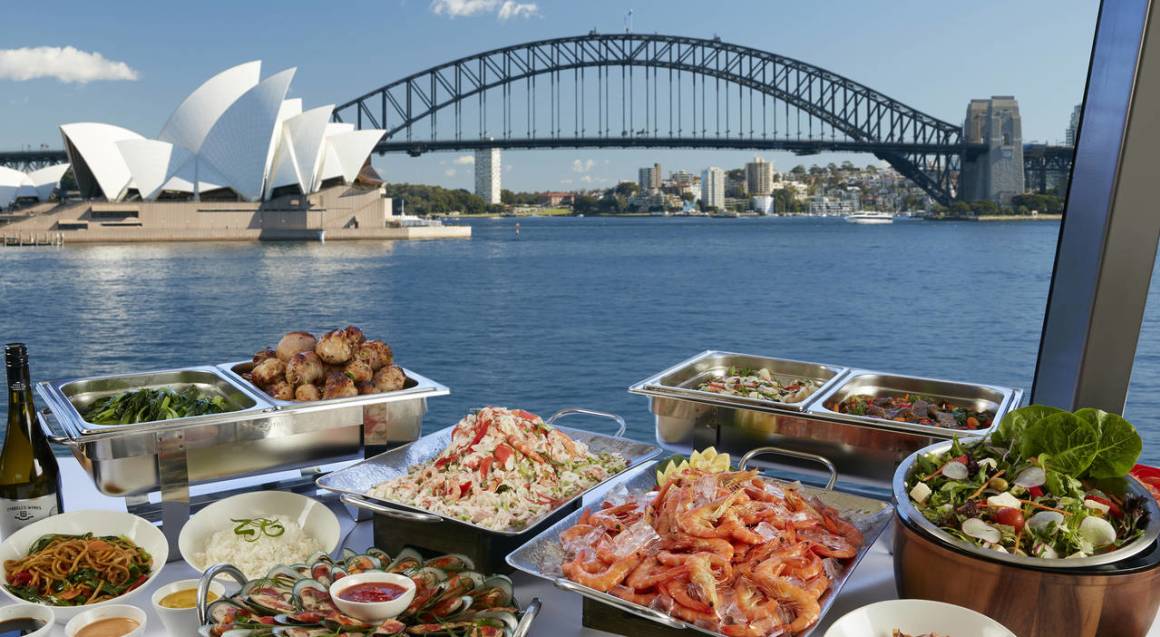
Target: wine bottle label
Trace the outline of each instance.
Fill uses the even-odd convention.
[[[37,521],[59,513],[57,498],[55,494],[35,498],[18,500],[0,498],[0,537],[7,538],[20,529]]]

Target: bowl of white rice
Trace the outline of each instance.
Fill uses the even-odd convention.
[[[200,573],[218,563],[229,563],[238,568],[250,579],[263,577],[275,566],[302,563],[318,552],[333,553],[340,539],[340,526],[336,515],[321,502],[299,494],[277,491],[262,491],[233,496],[207,506],[191,518],[182,529],[179,538],[179,550],[184,560]]]

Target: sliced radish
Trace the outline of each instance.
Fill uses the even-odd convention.
[[[962,531],[969,536],[992,544],[996,544],[1000,542],[1002,537],[1000,531],[978,518],[969,518],[962,523]]]
[[[1026,525],[1036,532],[1043,532],[1053,527],[1057,528],[1063,523],[1064,517],[1062,514],[1052,511],[1040,511],[1031,516],[1026,522]]]
[[[1042,486],[1046,481],[1046,474],[1043,468],[1036,466],[1032,466],[1022,471],[1014,481],[1015,484],[1028,488]]]
[[[997,461],[993,458],[985,458],[977,462],[980,467],[985,467],[991,470],[995,469],[997,466]]]
[[[1105,519],[1093,516],[1089,516],[1082,521],[1079,528],[1079,534],[1095,548],[1100,548],[1108,545],[1112,543],[1116,540],[1116,533],[1114,527]]]
[[[1107,514],[1110,509],[1109,505],[1087,497],[1084,501],[1084,506],[1088,508],[1102,513]]]
[[[1000,494],[988,497],[987,500],[988,506],[994,508],[1009,508],[1020,509],[1022,504],[1016,497],[1007,492],[1005,492]]]
[[[966,480],[969,476],[969,472],[966,465],[957,461],[952,461],[945,464],[942,469],[941,473],[946,477],[953,480]]]
[[[1037,542],[1033,547],[1033,554],[1041,558],[1048,559],[1058,559],[1058,554],[1053,547],[1045,543]]]
[[[932,492],[931,488],[923,482],[918,482],[909,492],[910,497],[916,502],[923,505]]]

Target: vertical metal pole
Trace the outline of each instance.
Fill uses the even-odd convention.
[[[1145,46],[1146,38],[1160,20],[1151,10],[1151,0],[1103,1],[1099,16],[1065,217],[1061,229],[1032,396],[1032,401],[1070,409],[1089,406],[1120,413],[1126,397],[1160,232],[1160,215],[1155,215],[1154,196],[1155,173],[1154,150],[1160,143],[1160,45]]]

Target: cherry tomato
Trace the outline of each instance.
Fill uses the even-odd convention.
[[[1003,507],[996,510],[993,515],[993,518],[996,523],[1013,527],[1017,533],[1023,528],[1025,521],[1022,511],[1016,508],[1010,507]]]
[[[1042,497],[1044,494],[1042,487],[1038,486],[1028,487],[1028,493],[1034,498]]]

